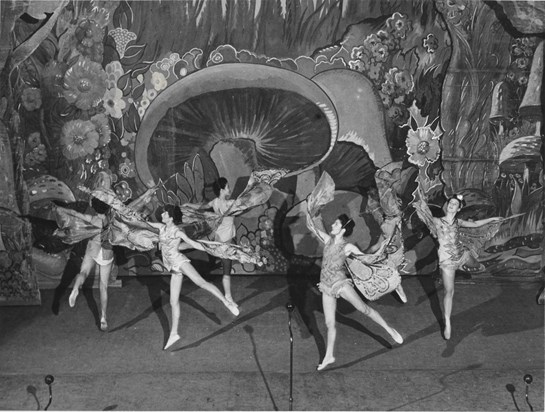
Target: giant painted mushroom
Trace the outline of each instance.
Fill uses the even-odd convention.
[[[265,168],[277,168],[288,169],[293,175],[313,167],[331,152],[337,136],[337,120],[333,105],[325,92],[312,81],[292,71],[269,66],[235,63],[210,67],[191,74],[169,87],[156,98],[146,112],[137,135],[135,150],[136,165],[141,181],[148,182],[168,178],[178,171],[198,153],[205,169],[213,166],[234,185],[239,178],[249,175],[252,169]]]
[[[545,41],[541,41],[535,49],[528,83],[525,94],[519,109],[520,116],[525,118],[530,121],[536,122],[536,130],[535,135],[537,136],[541,135],[540,131],[542,119],[542,104],[541,100],[543,76],[543,51]]]

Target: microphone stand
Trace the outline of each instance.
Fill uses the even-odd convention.
[[[533,382],[533,378],[532,375],[528,374],[526,374],[523,378],[526,384],[526,388],[525,395],[526,401],[529,406],[531,411],[533,411],[533,408],[529,401],[528,393],[529,385]]]
[[[292,409],[293,403],[293,336],[291,326],[291,315],[294,309],[293,303],[288,302],[286,306],[288,313],[288,325],[290,337],[290,384],[289,407],[289,411],[294,410]]]
[[[49,389],[49,401],[44,410],[48,410],[48,408],[50,405],[52,401],[52,390],[51,385],[54,381],[54,377],[51,375],[46,375],[45,378],[45,383],[48,385]]]

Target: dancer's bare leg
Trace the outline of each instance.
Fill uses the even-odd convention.
[[[102,331],[107,331],[108,327],[107,320],[108,291],[108,286],[112,265],[113,267],[113,262],[106,265],[100,265],[99,267],[100,283],[99,288],[100,294],[101,308],[101,312],[100,327]]]
[[[442,268],[441,271],[444,289],[444,296],[443,300],[444,308],[444,321],[445,319],[444,337],[447,341],[451,336],[451,316],[453,303],[454,289],[455,270]]]
[[[183,275],[180,273],[174,273],[171,275],[170,286],[170,300],[172,320],[169,338],[163,350],[165,350],[181,338],[179,337],[178,331],[180,315],[180,305],[179,300],[183,279]]]
[[[379,312],[367,305],[363,301],[357,293],[352,287],[344,287],[341,291],[340,296],[349,302],[359,311],[368,317],[387,331],[395,342],[399,344],[403,344],[403,339],[399,332],[390,326],[382,317]]]
[[[322,295],[322,301],[325,320],[326,325],[327,329],[327,341],[326,352],[322,362],[318,365],[317,370],[323,370],[327,366],[335,362],[334,352],[334,348],[336,339],[336,324],[335,315],[337,303],[337,299],[324,293]]]
[[[235,316],[239,316],[239,311],[237,305],[233,302],[228,301],[225,297],[217,287],[211,283],[204,280],[200,274],[195,269],[190,262],[184,262],[181,266],[184,274],[198,286],[206,290],[218,298]]]
[[[94,259],[87,253],[85,253],[82,262],[79,272],[75,279],[72,291],[69,297],[69,307],[75,307],[76,299],[79,293],[79,290],[82,286],[91,271],[94,267],[95,263]]]
[[[232,265],[232,261],[229,259],[222,259],[223,271],[223,273],[222,282],[225,293],[225,298],[229,301],[234,303],[234,301],[232,297],[231,288],[231,276],[230,276]]]

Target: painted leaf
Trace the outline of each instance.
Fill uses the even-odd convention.
[[[134,104],[132,104],[129,108],[129,109],[125,115],[123,116],[125,121],[125,129],[129,132],[135,133],[138,131],[140,124],[140,118],[137,110]]]
[[[180,200],[180,204],[189,203],[191,200],[187,195],[180,190],[177,191],[177,196]]]
[[[157,197],[162,204],[166,204],[168,203],[168,199],[167,192],[162,186],[159,186],[158,190],[156,192]]]
[[[146,46],[146,44],[141,45],[132,45],[126,48],[124,56],[121,60],[122,65],[127,66],[132,66],[138,63],[143,57]]]
[[[150,63],[138,63],[133,66],[131,76],[133,78],[137,78],[141,73],[142,75],[146,73],[151,65]]]
[[[145,85],[144,83],[140,83],[134,87],[132,91],[132,96],[134,100],[139,99],[142,95],[145,89]]]
[[[187,162],[185,163],[184,164],[184,175],[188,182],[191,189],[192,198],[195,190],[195,185],[193,173],[189,164]]]
[[[191,199],[193,191],[192,188],[186,178],[182,175],[178,173],[176,173],[175,177],[177,186],[179,190],[183,192],[188,199]]]
[[[192,170],[193,168],[194,185],[194,192],[196,200],[199,203],[203,201],[204,183],[204,172],[202,162],[200,157],[198,154],[194,156]]]
[[[168,203],[175,205],[180,205],[180,200],[175,193],[169,190],[167,193],[168,198],[169,202]]]
[[[123,118],[117,119],[113,118],[109,116],[109,123],[111,131],[111,134],[115,136],[119,141],[123,138],[124,132],[123,122]]]
[[[126,0],[123,0],[114,13],[113,18],[114,26],[122,28],[130,29],[133,22],[133,12],[131,7]]]
[[[129,71],[119,78],[117,83],[117,87],[123,92],[123,96],[128,96],[130,93],[132,88],[132,84],[130,80],[130,76],[131,72]]]

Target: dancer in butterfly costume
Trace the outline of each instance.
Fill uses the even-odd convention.
[[[353,287],[353,280],[347,277],[345,264],[349,256],[353,256],[359,263],[373,271],[379,268],[374,264],[383,258],[384,249],[387,245],[388,239],[384,242],[376,253],[371,255],[365,254],[354,245],[345,241],[345,237],[351,234],[355,225],[354,221],[344,214],[340,215],[333,223],[329,234],[318,228],[315,221],[319,217],[320,209],[326,204],[333,200],[334,182],[325,171],[313,192],[307,197],[307,226],[315,236],[324,243],[322,266],[318,287],[322,294],[322,300],[327,332],[327,343],[325,355],[321,363],[317,366],[317,370],[322,370],[335,361],[334,348],[336,337],[336,326],[335,315],[337,299],[341,297],[351,303],[355,308],[385,329],[396,343],[403,343],[403,337],[383,319],[379,312],[365,304]],[[350,272],[358,287],[364,282]]]
[[[425,223],[433,237],[437,239],[439,246],[438,250],[439,266],[441,272],[444,288],[443,304],[444,308],[444,323],[443,336],[446,340],[450,339],[452,331],[451,320],[453,301],[455,272],[470,260],[472,256],[476,259],[479,250],[483,247],[484,243],[495,235],[504,219],[500,217],[495,217],[474,221],[468,221],[457,218],[457,214],[465,205],[462,195],[454,195],[446,201],[443,207],[444,216],[439,218],[433,216],[427,202],[427,198],[419,180],[413,204],[420,219]]]

